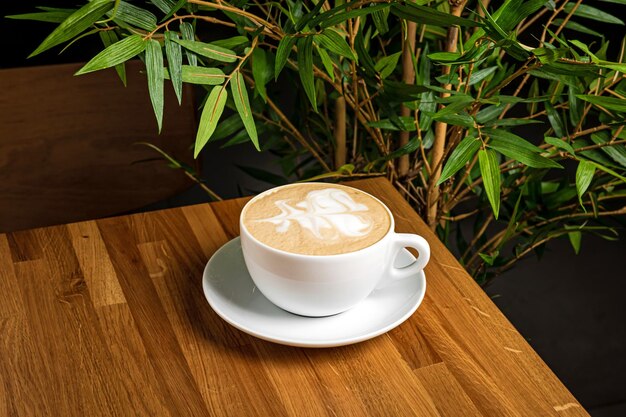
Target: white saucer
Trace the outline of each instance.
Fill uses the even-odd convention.
[[[415,276],[393,283],[375,291],[366,299],[348,311],[332,316],[317,318],[299,316],[285,311],[271,303],[255,286],[244,263],[239,236],[220,248],[211,258],[205,268],[203,278],[203,289],[208,302],[215,312],[231,325],[247,333],[265,340],[287,345],[305,347],[331,347],[357,343],[380,335],[399,325],[414,313],[422,301],[425,293],[426,283],[423,271]],[[399,253],[395,263],[398,268],[411,264],[415,259],[408,251],[404,250]]]

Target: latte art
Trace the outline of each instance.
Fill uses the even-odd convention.
[[[271,247],[293,253],[316,255],[330,255],[356,251],[372,245],[384,237],[390,229],[391,221],[388,211],[380,202],[371,196],[354,188],[339,185],[319,183],[303,183],[279,187],[257,196],[247,204],[242,213],[242,224],[254,238]]]
[[[354,237],[365,236],[372,230],[372,218],[364,213],[370,211],[366,205],[356,203],[345,191],[336,189],[324,189],[309,192],[306,196],[305,200],[297,203],[293,206],[289,205],[289,200],[278,200],[273,203],[282,212],[278,215],[267,219],[256,220],[260,222],[268,222],[274,224],[277,233],[286,233],[293,222],[312,233],[316,238],[338,240],[341,236]],[[331,235],[321,233],[325,229],[332,231]]]

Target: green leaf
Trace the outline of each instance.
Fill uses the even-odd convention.
[[[186,40],[191,41],[195,40],[195,34],[193,25],[188,22],[181,22],[179,26],[182,38]],[[189,50],[185,51],[189,65],[193,66],[197,66],[197,58],[196,54]]]
[[[583,111],[583,107],[582,101],[577,98],[576,94],[580,93],[580,89],[577,87],[569,86],[568,90],[569,112],[568,110],[570,121],[573,126],[577,126],[582,116]]]
[[[103,50],[82,67],[75,75],[79,75],[107,68],[120,64],[132,58],[142,52],[146,49],[147,42],[143,40],[142,35],[132,35],[119,41]]]
[[[304,28],[305,28],[308,23],[317,15],[323,6],[324,5],[324,1],[318,1],[315,5],[312,10],[301,17],[298,21],[295,26],[295,30],[299,32],[300,31]]]
[[[36,12],[34,13],[29,13],[14,15],[8,15],[4,17],[15,20],[28,20],[45,22],[54,23],[61,23],[71,15],[75,11],[71,9],[67,11]]]
[[[539,155],[542,150],[520,137],[507,131],[499,130],[486,129],[482,132],[490,136],[489,147],[494,149],[508,157],[516,160],[530,167],[537,168],[563,168],[560,164],[552,160]]]
[[[280,41],[277,48],[275,62],[274,77],[277,81],[279,75],[286,63],[289,57],[291,51],[297,40],[295,37],[287,35],[282,39]]]
[[[520,22],[547,4],[547,0],[508,0],[503,2],[502,6],[493,13],[493,17],[496,21],[499,27],[506,31],[511,31]]]
[[[255,85],[255,91],[262,97],[264,101],[267,101],[266,83],[267,84],[273,76],[273,66],[268,61],[268,54],[263,49],[255,48],[252,53],[252,72]]]
[[[166,7],[170,7],[169,11],[165,10],[161,10],[165,13],[168,13],[161,19],[161,23],[169,19],[173,16],[174,13],[178,12],[181,8],[187,4],[187,0],[179,0],[172,6],[168,6],[173,3],[173,1],[167,0],[167,5],[164,6]]]
[[[182,85],[183,81],[182,74],[182,49],[180,45],[174,41],[179,39],[179,35],[175,32],[167,31],[165,33],[165,46],[168,64],[168,69],[174,90],[180,105],[182,101]]]
[[[375,66],[375,70],[380,73],[380,77],[383,79],[387,78],[394,70],[397,66],[399,58],[402,54],[402,51],[383,57],[376,62]]]
[[[583,4],[579,4],[573,14],[580,17],[586,18],[604,23],[608,23],[615,24],[624,25],[624,22],[620,19],[610,14],[596,8]],[[572,11],[576,3],[571,2],[566,4],[564,8],[564,12],[568,13]]]
[[[174,0],[150,0],[152,4],[153,4],[159,8],[163,13],[167,13],[171,11],[171,10],[175,5],[175,4]]]
[[[367,6],[360,8],[350,10],[337,13],[330,17],[324,17],[320,22],[320,27],[325,28],[335,26],[349,19],[367,15],[387,8],[389,7],[389,4],[377,4],[375,5]],[[321,18],[327,13],[324,13],[318,17]],[[331,12],[334,10],[330,10]]]
[[[249,135],[245,129],[239,131],[231,137],[220,146],[220,149],[222,149],[237,145],[246,143],[250,143],[250,139]],[[263,134],[267,129],[266,124],[259,124],[257,134]],[[212,137],[212,141],[216,139],[216,135],[222,123],[221,120],[216,130]],[[239,121],[242,128],[243,126],[239,114],[233,114]]]
[[[52,32],[44,40],[29,56],[30,57],[37,55],[51,48],[71,39],[84,31],[101,18],[103,17],[106,12],[113,8],[114,4],[114,0],[93,0],[82,7],[70,15]]]
[[[223,83],[226,77],[222,70],[218,68],[209,68],[197,66],[183,65],[182,68],[182,81],[186,83],[201,85],[218,85]],[[165,74],[166,78],[170,79],[169,73],[166,68]]]
[[[601,150],[611,157],[617,163],[626,168],[626,148],[623,144],[614,146],[612,145],[602,146]],[[595,133],[591,135],[592,141],[596,144],[604,144],[610,141],[609,135],[603,135],[601,134]]]
[[[457,60],[461,57],[461,54],[456,52],[434,52],[436,53],[431,53],[426,56],[431,60],[445,63],[458,61]]]
[[[334,82],[335,78],[334,73],[334,69],[332,61],[326,50],[323,49],[318,47],[316,50],[319,56],[326,71],[333,82]]]
[[[232,114],[232,115],[221,121],[216,128],[212,136],[212,140],[218,140],[223,139],[232,135],[239,131],[243,128],[243,124],[241,118],[238,114]]]
[[[446,27],[450,26],[473,27],[483,26],[480,23],[439,11],[433,7],[421,6],[408,2],[404,4],[394,3],[391,8],[391,12],[400,18],[422,24]]]
[[[401,116],[399,118],[401,126],[397,126],[396,124],[392,123],[390,119],[383,119],[367,123],[368,126],[382,129],[387,130],[400,131],[406,131],[408,132],[416,130],[415,121],[413,117],[405,117]]]
[[[108,30],[110,31],[99,31],[99,35],[102,41],[105,48],[106,48],[115,43],[118,42],[119,39],[117,35],[114,31]],[[125,66],[123,62],[119,64],[115,65],[115,69],[118,75],[124,86],[128,85],[127,84],[127,80]]]
[[[114,21],[121,21],[135,27],[143,29],[147,31],[151,31],[155,29],[157,25],[157,19],[155,15],[146,10],[124,1],[120,1],[118,7],[107,13],[108,16],[112,16]]]
[[[239,58],[234,51],[211,44],[197,41],[171,39],[181,45],[185,48],[195,53],[217,61],[230,63],[234,62]]]
[[[430,129],[433,120],[431,116],[427,116],[436,110],[437,106],[433,93],[429,91],[421,95],[422,99],[419,104],[420,116],[420,128],[422,131],[426,131]]]
[[[236,36],[228,38],[212,41],[212,44],[217,46],[231,50],[249,42],[248,38],[244,36]]]
[[[498,68],[498,66],[493,66],[491,67],[479,70],[471,74],[468,84],[471,86],[476,84],[482,81],[486,78],[488,77],[495,72]]]
[[[530,75],[541,74],[556,79],[567,85],[571,85],[575,83],[575,79],[573,77],[577,76],[582,77],[582,76],[597,77],[598,75],[598,65],[591,63],[583,63],[559,60],[557,61],[548,63],[538,70],[529,71]]]
[[[576,97],[580,99],[602,107],[608,110],[613,110],[619,112],[626,112],[626,100],[610,97],[590,95],[576,95]]]
[[[365,44],[365,39],[364,39],[362,31],[357,31],[354,42],[354,46],[356,53],[361,59],[360,63],[363,67],[366,74],[373,77],[375,74],[374,63]]]
[[[346,58],[357,61],[357,58],[352,50],[344,38],[338,33],[332,29],[324,29],[321,34],[315,36],[315,41],[325,48],[334,53],[340,56],[346,57]]]
[[[484,262],[491,266],[493,266],[494,262],[497,258],[499,254],[499,251],[496,250],[492,255],[488,255],[483,253],[479,253],[479,255]]]
[[[162,126],[164,99],[164,78],[163,57],[161,47],[158,41],[151,39],[146,42],[145,56],[149,94],[154,111],[157,120],[159,132],[161,132]]]
[[[245,83],[243,76],[240,71],[236,71],[231,77],[231,91],[236,108],[247,132],[252,142],[259,152],[260,148],[255,123],[253,118]]]
[[[375,26],[379,33],[383,35],[389,31],[388,21],[389,9],[383,9],[372,14],[372,19]]]
[[[579,230],[575,231],[572,231],[568,232],[568,237],[573,249],[574,249],[576,255],[578,255],[581,247],[582,234],[583,233]]]
[[[431,116],[435,120],[443,122],[447,124],[464,127],[468,129],[475,127],[475,123],[473,118],[469,114],[465,112],[453,114],[435,114]]]
[[[476,115],[476,121],[480,124],[484,124],[493,120],[500,115],[506,106],[503,104],[499,104],[497,105],[493,105],[482,108]]]
[[[603,68],[606,68],[614,70],[626,74],[626,63],[616,63],[604,61],[600,61],[598,65]]]
[[[592,62],[597,63],[599,62],[599,58],[589,50],[589,47],[585,44],[577,40],[570,40],[570,43],[576,46],[584,52],[589,56]]]
[[[553,137],[545,137],[544,139],[546,143],[547,143],[560,149],[564,150],[574,156],[575,152],[575,151],[573,147],[566,141],[559,138]]]
[[[197,158],[200,152],[209,140],[215,130],[224,109],[228,94],[225,86],[215,86],[211,91],[205,103],[201,116],[195,142],[194,154],[194,158]]]
[[[576,187],[579,200],[581,206],[583,206],[582,197],[590,185],[592,180],[595,173],[596,168],[593,163],[589,162],[590,161],[580,160],[576,172]]]
[[[312,51],[313,41],[312,37],[304,37],[297,40],[298,54],[298,71],[304,90],[312,105],[314,110],[317,111],[316,93],[314,83],[314,79],[312,55]]]
[[[525,125],[530,124],[542,124],[543,122],[539,120],[531,119],[526,119],[520,118],[522,119],[512,118],[501,119],[492,121],[488,123],[488,127],[505,127],[503,126],[509,127]]]
[[[626,183],[626,177],[625,177],[621,175],[609,168],[593,161],[585,161],[596,167],[596,168],[601,170],[619,179],[623,182]]]
[[[590,149],[582,151],[580,149],[590,145],[589,141],[582,139],[578,139],[571,143],[577,153],[577,155],[581,160],[580,156],[584,156],[588,160],[594,161],[601,165],[606,167],[610,167],[616,169],[620,169],[620,166],[614,163],[611,158],[607,156],[604,152],[599,149]]]
[[[421,94],[427,92],[429,88],[424,86],[419,85],[407,84],[403,82],[399,82],[388,79],[384,79],[383,82],[383,90],[385,98],[393,102],[403,102],[412,101],[419,98]],[[433,97],[432,102],[434,104],[436,109],[436,103]]]
[[[480,170],[486,194],[492,208],[495,217],[497,220],[499,214],[501,185],[500,178],[500,173],[498,161],[495,151],[491,150],[479,150],[478,154],[479,160]]]
[[[543,64],[548,64],[553,63],[566,55],[567,50],[563,48],[557,48],[539,47],[532,50],[532,52],[539,60]]]
[[[468,136],[459,143],[452,152],[443,169],[440,177],[437,183],[438,186],[452,176],[468,163],[478,150],[481,144],[480,140],[474,137]]]
[[[451,115],[455,115],[465,110],[469,104],[473,102],[474,98],[470,96],[461,96],[456,98],[447,105],[442,109],[437,112],[433,117],[438,117]]]
[[[384,162],[401,157],[401,156],[409,154],[415,152],[419,147],[421,142],[419,138],[416,136],[406,144],[385,156],[378,159],[373,163],[380,162]]]
[[[549,122],[555,133],[558,137],[562,137],[566,136],[564,125],[562,119],[559,114],[550,103],[551,102],[547,101],[544,103]]]

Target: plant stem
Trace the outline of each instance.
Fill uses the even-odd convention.
[[[283,122],[291,131],[300,144],[306,148],[310,152],[312,156],[316,158],[320,164],[326,172],[331,172],[332,170],[327,164],[324,160],[315,149],[311,146],[300,132],[289,120],[273,101],[267,96],[267,102],[270,107],[278,116]]]
[[[578,8],[582,2],[582,0],[578,0],[574,6],[572,8],[559,27],[554,33],[549,42],[551,43],[561,32],[564,28],[567,23]],[[565,5],[564,3],[563,8]]]
[[[568,4],[569,0],[565,0],[559,7],[555,9],[544,26],[540,40],[540,46],[542,46],[545,42],[546,37],[548,28],[552,22],[553,22],[556,17],[565,7]]]
[[[245,17],[261,26],[267,27],[271,30],[277,29],[277,27],[271,23],[253,14],[239,8],[231,6],[222,1],[218,1],[217,3],[207,1],[199,0],[188,0],[188,3],[200,5],[209,7],[221,10],[226,11]]]
[[[222,201],[223,199],[204,184],[201,180],[191,173],[185,170],[184,169],[184,174],[198,184],[210,197],[216,201]]]
[[[549,219],[532,226],[535,228],[542,227],[548,224],[567,219],[580,218],[598,217],[619,215],[626,214],[626,206],[625,206],[618,209],[611,211],[595,213],[594,212],[578,213],[572,213],[566,214]]]
[[[494,219],[494,217],[493,212],[490,212],[487,218],[483,223],[481,227],[472,240],[468,246],[467,250],[463,253],[462,258],[464,258],[468,255],[471,250],[486,231],[488,227]]]
[[[539,19],[550,10],[544,7],[541,11],[536,14],[531,18],[527,20],[521,25],[517,31],[517,35],[518,35],[526,30],[530,27]]]
[[[577,153],[600,148],[608,146],[613,146],[622,144],[626,144],[626,140],[618,140],[620,141],[609,142],[598,144],[591,145],[583,147],[574,150],[577,152]]]
[[[479,212],[481,210],[477,209],[474,209],[469,212],[453,216],[441,216],[441,219],[447,221],[457,222],[462,220],[473,216]]]

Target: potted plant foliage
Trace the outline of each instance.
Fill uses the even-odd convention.
[[[595,233],[611,239],[614,235],[613,222],[626,213],[626,133],[623,129],[626,106],[624,43],[611,44],[587,23],[599,22],[611,32],[624,28],[622,1],[613,0],[603,8],[568,0],[455,1],[299,1],[269,2],[238,0],[153,0],[140,5],[120,0],[94,0],[74,9],[44,8],[12,18],[35,19],[59,24],[31,55],[89,36],[100,36],[104,48],[78,74],[114,67],[124,81],[124,62],[137,56],[145,61],[147,83],[157,123],[161,127],[165,83],[171,83],[180,101],[183,83],[195,83],[206,89],[194,150],[196,157],[209,141],[224,140],[227,146],[248,142],[260,150],[279,154],[285,177],[301,179],[342,179],[367,176],[387,176],[446,243],[454,242],[467,269],[482,284],[556,237],[568,238],[578,253],[583,233]],[[285,86],[296,96],[295,106],[283,106]],[[474,220],[471,236],[464,236],[458,222]]]

